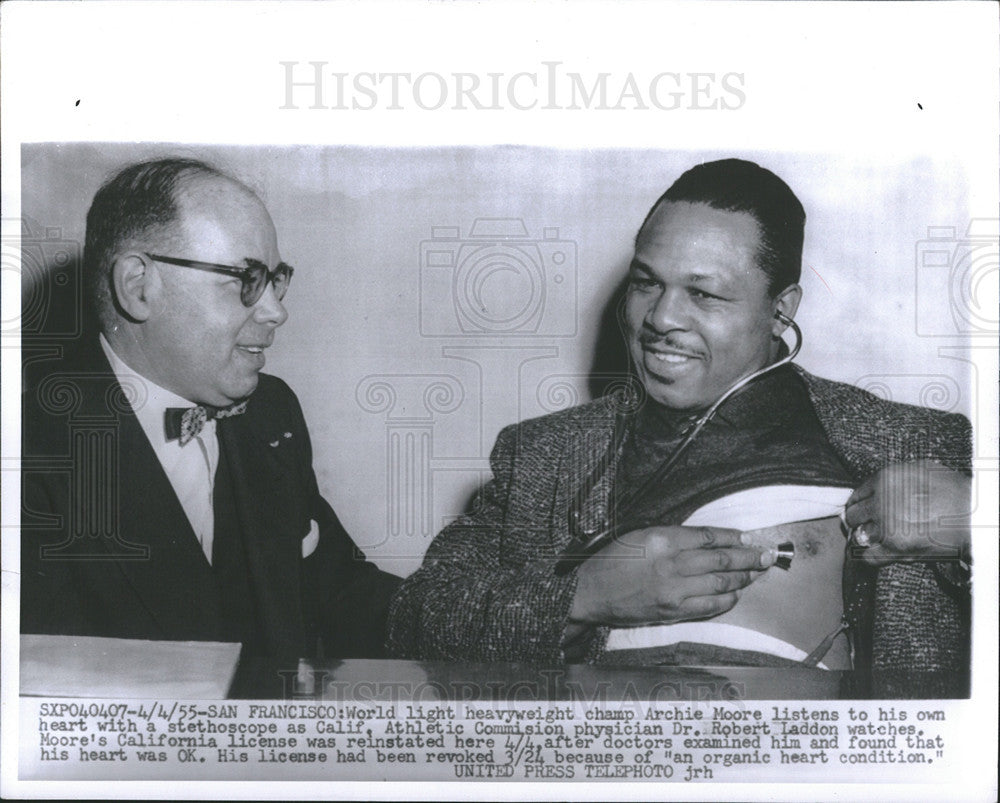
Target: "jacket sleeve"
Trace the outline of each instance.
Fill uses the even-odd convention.
[[[888,696],[965,696],[968,692],[971,624],[971,601],[968,586],[961,581],[969,575],[960,565],[957,556],[953,559],[890,564],[878,570],[875,588],[875,609],[873,619],[873,666],[877,669],[904,669],[910,672],[942,672],[949,680],[939,688],[912,688],[913,678],[905,689],[879,688],[880,675],[876,675],[876,692]],[[899,461],[929,458],[960,472],[971,474],[971,428],[967,419],[955,414],[927,414],[928,421],[913,432],[907,447],[890,456]]]
[[[298,456],[298,470],[307,501],[309,517],[318,524],[318,542],[314,551],[302,560],[301,576],[303,616],[305,621],[307,642],[326,658],[384,657],[385,627],[389,601],[401,579],[381,570],[359,549],[319,490],[312,464],[312,452],[308,431],[298,401],[293,392],[282,383],[289,409],[288,415],[298,433],[296,440],[302,450]]]
[[[316,492],[313,497],[313,517],[319,524],[320,538],[315,552],[303,560],[303,586],[307,627],[320,639],[323,656],[327,658],[364,657],[371,658],[384,657],[385,627],[389,601],[401,581],[398,577],[383,571],[367,559],[363,551],[357,547],[328,503]]]
[[[560,644],[576,586],[576,573],[563,577],[554,576],[553,563],[539,547],[539,538],[547,535],[506,526],[512,481],[517,469],[517,428],[509,427],[500,434],[491,456],[492,480],[479,492],[473,512],[448,525],[431,543],[420,569],[405,580],[390,607],[388,646],[391,654],[406,658],[490,661],[527,661],[554,662],[563,660]]]

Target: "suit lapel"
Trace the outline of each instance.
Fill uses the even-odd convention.
[[[139,388],[122,388],[96,339],[73,360],[79,372],[69,372],[83,388],[81,417],[94,424],[87,434],[89,462],[78,470],[80,484],[72,493],[76,502],[69,518],[92,515],[88,508],[102,505],[110,520],[105,524],[109,537],[93,539],[92,545],[107,552],[106,560],[115,564],[134,595],[120,597],[121,606],[138,605],[149,615],[161,637],[171,639],[218,639],[221,615],[211,571],[180,502],[127,399],[142,396]],[[81,522],[76,525],[88,533],[93,525]],[[113,573],[103,575],[112,583]]]
[[[556,548],[560,549],[567,545],[573,537],[585,537],[596,532],[603,527],[610,514],[610,500],[617,454],[610,454],[615,431],[613,415],[604,406],[591,410],[584,409],[583,414],[571,422],[565,437],[560,458],[551,526]]]
[[[173,488],[135,415],[127,412],[119,417],[119,531],[125,540],[148,548],[148,560],[121,560],[120,567],[144,605],[167,637],[204,638],[219,638],[222,618],[217,589],[209,565]]]
[[[249,570],[269,654],[300,653],[303,639],[300,575],[301,540],[307,533],[297,531],[305,507],[298,498],[303,489],[296,484],[294,466],[283,462],[279,450],[283,439],[268,440],[266,432],[258,431],[258,417],[249,412],[242,416],[219,420],[218,425],[220,449],[228,463]],[[301,524],[307,530],[308,520]]]

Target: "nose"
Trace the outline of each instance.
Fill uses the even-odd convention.
[[[282,325],[289,316],[286,309],[275,293],[273,283],[267,282],[264,291],[253,307],[253,317],[256,322],[269,325],[276,328]]]
[[[652,301],[645,317],[646,325],[658,332],[663,333],[673,330],[686,330],[690,324],[685,294],[682,289],[666,287],[662,290],[656,298]]]

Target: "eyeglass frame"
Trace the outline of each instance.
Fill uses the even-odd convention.
[[[153,261],[236,277],[241,280],[241,303],[248,308],[253,307],[262,296],[269,282],[273,286],[279,301],[283,299],[287,291],[295,270],[286,263],[280,261],[272,272],[265,263],[249,257],[244,258],[247,266],[242,268],[233,266],[154,254],[144,252],[145,256]],[[250,283],[254,271],[263,271],[263,279],[254,298],[248,300],[252,287]],[[274,282],[282,272],[286,274],[285,285],[279,296]]]

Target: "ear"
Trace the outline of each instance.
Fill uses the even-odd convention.
[[[143,322],[148,319],[152,310],[151,301],[160,286],[160,279],[153,263],[143,255],[133,252],[117,256],[112,267],[112,286],[117,304],[128,317],[137,322]]]
[[[792,284],[787,287],[776,296],[771,304],[775,316],[779,313],[788,318],[793,319],[797,311],[802,295],[802,288],[797,284]],[[772,324],[772,335],[778,339],[788,326],[776,317]]]

